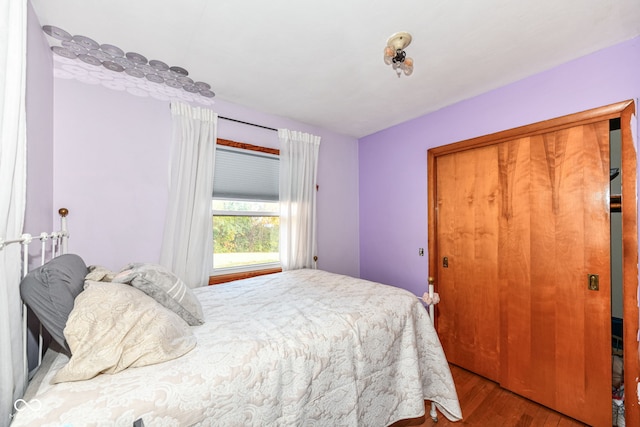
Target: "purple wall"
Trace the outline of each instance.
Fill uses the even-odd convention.
[[[59,78],[54,78],[54,61],[40,24],[29,3],[28,30],[27,107],[28,171],[26,230],[48,230],[59,226],[58,207],[69,208],[70,251],[80,254],[88,264],[97,264],[116,269],[131,261],[158,262],[169,186],[169,165],[171,130],[169,103],[150,97],[140,97],[101,86],[63,78],[65,73],[58,73]],[[217,100],[212,108],[219,115],[275,128],[285,128],[312,133],[322,137],[319,162],[318,224],[319,268],[356,277],[359,273],[357,140],[322,129]],[[277,148],[279,143],[275,132],[223,120],[219,120],[218,137]]]
[[[69,207],[70,250],[82,255],[88,264],[98,264],[117,270],[129,261],[158,262],[169,186],[169,167],[171,132],[171,121],[168,102],[149,97],[138,97],[131,94],[73,80],[56,77],[54,103],[54,206]],[[355,276],[359,275],[357,177],[357,140],[331,132],[220,101],[211,108],[220,115],[275,128],[283,127],[312,133],[322,137],[319,164],[318,223],[319,267],[331,271]],[[218,137],[277,148],[279,144],[276,132],[219,119]]]
[[[48,45],[42,32],[36,16],[30,3],[28,3],[27,30],[26,106],[27,146],[27,192],[24,230],[32,233],[52,230],[53,188],[53,77],[51,72],[52,62]],[[54,225],[59,226],[59,222]]]
[[[128,262],[158,262],[167,196],[171,129],[169,109],[166,104],[151,98],[141,98],[126,93],[69,80],[55,79],[54,116],[55,129],[54,148],[54,206],[69,208],[70,250],[82,256],[87,264],[96,264],[118,269]]]
[[[360,252],[360,274],[362,278],[392,284],[421,295],[425,291],[428,274],[427,231],[427,150],[431,148],[630,99],[637,99],[640,95],[640,38],[636,38],[536,75],[363,138],[359,142]],[[425,257],[418,256],[418,248],[425,248]]]

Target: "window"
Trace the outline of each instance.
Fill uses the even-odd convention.
[[[214,257],[214,270],[232,268],[252,266],[258,264],[270,264],[279,262],[279,208],[277,202],[269,202],[234,200],[217,200],[213,199]]]
[[[214,176],[214,187],[212,203],[213,237],[214,248],[213,259],[214,275],[226,274],[250,270],[258,270],[279,267],[279,202],[278,187],[279,165],[278,150],[269,149],[225,140],[218,140]]]

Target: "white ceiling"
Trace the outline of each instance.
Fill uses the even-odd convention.
[[[41,24],[57,26],[73,35],[80,35],[174,65],[186,68],[194,79],[209,83],[219,99],[356,137],[361,137],[480,94],[614,44],[640,35],[640,0],[306,0],[31,0]],[[389,36],[398,31],[409,31],[414,39],[405,52],[415,61],[414,74],[398,78],[393,70],[383,62],[383,49]]]

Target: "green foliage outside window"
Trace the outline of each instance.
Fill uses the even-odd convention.
[[[240,200],[226,200],[214,199],[212,203],[213,215],[213,236],[214,250],[213,263],[214,269],[222,269],[236,267],[266,264],[279,262],[279,202],[271,202]]]
[[[279,217],[267,216],[219,216],[215,215],[213,221],[214,254],[235,253],[278,252],[279,242]]]

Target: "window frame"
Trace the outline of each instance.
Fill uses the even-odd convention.
[[[282,270],[278,263],[260,264],[256,264],[257,269],[250,266],[245,266],[220,270],[217,273],[213,268],[213,262],[211,265],[211,271],[209,279],[209,285],[213,285],[236,280],[281,272]],[[216,144],[246,150],[261,152],[279,156],[281,150],[249,144],[235,141],[218,138]],[[211,210],[212,220],[216,211]],[[212,252],[212,258],[216,254]]]

